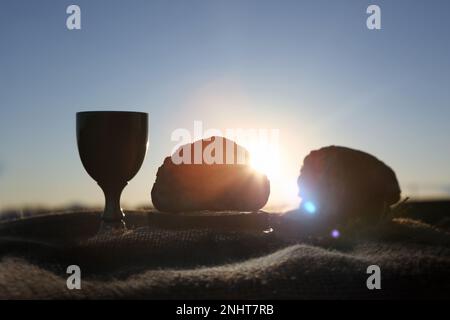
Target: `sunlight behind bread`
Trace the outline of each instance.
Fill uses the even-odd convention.
[[[267,143],[256,143],[250,145],[248,149],[250,153],[250,165],[256,170],[267,175],[267,177],[271,180],[275,178],[280,175],[280,164],[279,153],[278,148],[271,145]]]
[[[271,205],[277,207],[281,206],[285,209],[295,208],[299,202],[297,182],[295,177],[288,169],[287,158],[283,157],[283,153],[279,146],[266,142],[258,141],[258,142],[246,144],[246,146],[250,153],[250,165],[256,170],[267,175],[270,181],[271,192],[269,201]]]

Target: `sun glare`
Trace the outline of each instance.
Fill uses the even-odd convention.
[[[250,158],[250,165],[256,170],[267,175],[270,180],[275,179],[279,176],[280,172],[280,165],[279,152],[269,145],[258,144],[260,145],[249,146]]]
[[[252,144],[247,144],[246,147],[250,153],[250,164],[253,169],[266,175],[270,181],[271,192],[269,202],[274,208],[292,208],[298,205],[299,200],[296,179],[296,175],[289,171],[287,162],[278,146],[274,146],[269,143],[263,143],[260,142]]]

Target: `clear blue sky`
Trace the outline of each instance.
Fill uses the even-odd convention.
[[[157,168],[172,149],[171,132],[178,127],[192,128],[194,120],[202,120],[206,126],[216,128],[251,127],[280,128],[288,171],[295,181],[304,156],[312,149],[331,144],[345,145],[371,152],[394,168],[406,195],[431,196],[450,193],[450,42],[450,1],[361,1],[240,0],[126,1],[32,1],[0,0],[0,208],[37,204],[54,205],[77,202],[96,204],[102,202],[102,193],[85,172],[78,158],[75,137],[75,112],[85,110],[138,110],[150,113],[150,149],[142,169],[123,194],[124,203],[130,205],[150,203],[150,191]],[[369,31],[366,27],[366,9],[369,4],[379,4],[382,12],[382,31]],[[70,31],[66,29],[66,7],[73,3],[81,7],[82,30]]]

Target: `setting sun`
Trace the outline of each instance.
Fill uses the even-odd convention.
[[[267,175],[270,180],[277,178],[280,174],[280,163],[279,154],[278,150],[274,147],[268,144],[258,144],[249,147],[250,157],[250,165],[256,170]]]
[[[264,142],[258,142],[246,144],[246,148],[250,151],[250,165],[256,170],[266,175],[270,181],[271,193],[269,203],[270,201],[270,207],[278,208],[280,206],[287,209],[292,208],[298,205],[299,201],[296,177],[296,170],[290,172],[289,168],[291,167],[288,163],[287,159],[284,155],[282,148],[276,144],[262,141]]]

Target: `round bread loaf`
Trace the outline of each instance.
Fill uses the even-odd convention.
[[[301,208],[328,218],[340,221],[347,219],[358,219],[373,220],[379,218],[393,204],[397,203],[400,199],[400,188],[394,171],[384,163],[368,153],[340,146],[329,146],[311,152],[305,159],[298,178],[299,194],[302,199]]]
[[[265,175],[254,170],[249,164],[249,154],[247,150],[230,140],[220,137],[210,137],[212,138],[197,141],[179,148],[172,156],[165,159],[163,165],[159,167],[154,185],[151,192],[152,200],[154,207],[161,211],[172,212],[181,212],[211,210],[220,211],[225,210],[248,211],[257,211],[267,203],[270,191],[270,184],[268,179]]]

